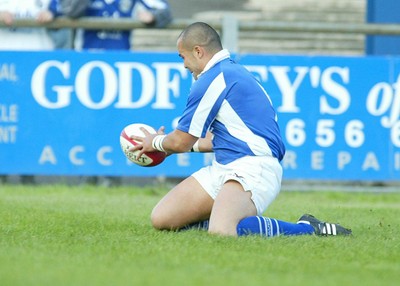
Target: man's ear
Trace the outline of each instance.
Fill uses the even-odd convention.
[[[203,57],[204,53],[204,51],[202,47],[200,46],[194,46],[193,51],[195,57],[201,59]]]

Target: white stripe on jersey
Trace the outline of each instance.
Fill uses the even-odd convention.
[[[259,86],[266,96],[270,103],[272,107],[273,105],[272,101],[271,99],[266,91],[263,86],[260,86],[262,85],[258,82],[257,82]],[[278,121],[278,118],[276,113],[275,116],[275,121]]]
[[[192,118],[188,133],[189,133],[197,137],[201,137],[201,133],[203,129],[203,127],[211,109],[214,105],[220,95],[226,87],[225,81],[222,72],[214,79],[208,88],[201,100]]]
[[[255,155],[271,155],[272,157],[272,152],[265,139],[261,137],[254,134],[245,124],[237,114],[226,99],[222,104],[216,119],[227,127],[228,132],[234,137],[242,141],[247,143],[249,147]]]

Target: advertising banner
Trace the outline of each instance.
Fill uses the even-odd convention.
[[[125,126],[132,123],[145,123],[157,129],[161,126],[166,126],[166,133],[172,131],[184,108],[193,78],[176,53],[95,52],[0,52],[0,174],[65,175],[157,176],[184,177],[210,162],[213,154],[182,154],[169,156],[161,165],[154,167],[139,167],[126,160],[119,145],[119,134]],[[400,173],[400,58],[380,57],[334,57],[247,55],[238,55],[234,58],[249,69],[267,90],[277,111],[282,135],[286,144],[287,152],[282,163],[285,179],[374,180],[399,180]]]

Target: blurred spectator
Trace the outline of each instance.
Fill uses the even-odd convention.
[[[45,28],[18,28],[12,27],[14,20],[22,18],[35,19],[40,23],[47,23],[53,20],[53,14],[47,9],[51,0],[0,0],[0,20],[10,28],[0,28],[0,50],[51,50],[55,47]]]
[[[0,28],[0,50],[51,50],[55,47],[45,28],[15,28],[13,25],[15,19],[34,19],[40,23],[47,23],[53,20],[53,14],[47,9],[49,4],[50,0],[0,0],[0,22],[1,22],[10,27]],[[20,176],[21,183],[26,184],[34,183],[34,176],[28,175]],[[8,176],[4,175],[0,179],[0,183],[6,183],[8,180]]]
[[[86,10],[80,16],[95,17],[118,18],[135,18],[142,22],[149,27],[160,28],[164,27],[170,23],[172,19],[171,8],[166,0],[88,0]],[[79,50],[82,49],[104,49],[102,50],[116,49],[129,50],[131,46],[131,31],[113,30],[78,30],[75,43],[75,48]],[[54,10],[57,6],[50,6],[55,16],[64,15],[69,17],[73,17],[71,12],[60,13],[60,9]],[[53,0],[51,1],[59,2],[63,0]],[[75,14],[74,17],[79,16]]]
[[[71,18],[76,18],[84,14],[91,0],[51,0],[48,9],[52,12],[55,17],[60,16],[67,16]],[[73,49],[74,29],[62,28],[64,29],[48,29],[48,32],[53,41],[55,49]]]

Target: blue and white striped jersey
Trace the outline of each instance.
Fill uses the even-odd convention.
[[[213,148],[217,162],[222,164],[226,164],[245,156],[262,156],[269,155],[282,160],[285,152],[285,147],[281,137],[276,114],[268,95],[252,74],[243,67],[230,59],[230,53],[226,50],[222,50],[213,57],[196,81],[192,86],[184,112],[178,123],[177,129],[197,137],[204,137],[209,129],[213,134]]]

